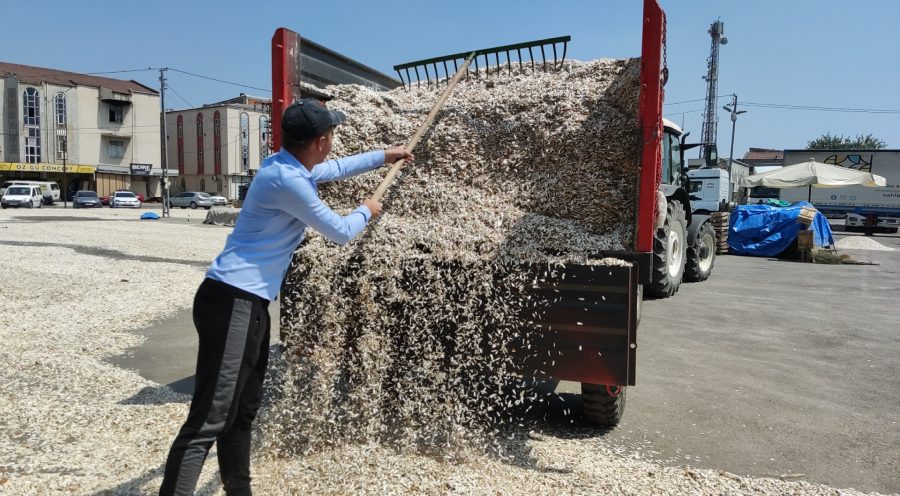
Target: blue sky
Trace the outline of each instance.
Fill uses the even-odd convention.
[[[35,3],[17,1],[3,7],[5,44],[0,60],[80,72],[94,72],[166,66],[261,88],[270,88],[270,39],[276,27],[285,26],[308,38],[389,74],[397,63],[471,49],[571,34],[570,56],[577,59],[636,56],[640,53],[641,1],[578,1],[558,2],[459,0],[449,3],[398,0],[309,2],[158,1],[150,2],[93,1],[50,1]],[[760,0],[754,1],[660,0],[668,15],[668,63],[670,71],[666,102],[702,99],[710,39],[706,29],[717,17],[724,21],[728,44],[721,47],[719,95],[737,93],[740,101],[830,107],[900,110],[900,0]],[[849,135],[872,133],[900,149],[900,114],[807,111],[747,107],[738,122],[734,156],[742,156],[748,147],[802,148],[809,139],[826,132]],[[169,107],[195,106],[231,97],[242,91],[268,97],[268,92],[225,85],[172,72],[169,85],[182,97],[167,94]],[[699,138],[703,101],[666,106],[667,115]],[[731,127],[727,112],[719,110],[719,154],[727,157]],[[134,72],[114,76],[158,87],[157,72]]]

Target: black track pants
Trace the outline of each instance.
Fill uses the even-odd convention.
[[[199,345],[194,392],[187,419],[173,443],[168,456],[160,495],[192,495],[212,442],[217,442],[218,460],[223,484],[227,495],[250,495],[250,429],[260,403],[263,379],[267,365],[270,335],[269,330],[268,300],[217,281],[205,279],[194,299],[193,318],[199,336]]]

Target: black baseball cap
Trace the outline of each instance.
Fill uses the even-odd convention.
[[[345,113],[330,110],[319,100],[311,98],[306,98],[298,101],[288,107],[284,112],[281,124],[282,131],[288,136],[296,141],[305,141],[322,135],[330,128],[344,123],[346,119]]]

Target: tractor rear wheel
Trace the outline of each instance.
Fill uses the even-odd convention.
[[[667,211],[665,221],[662,227],[656,230],[654,235],[652,279],[646,290],[649,295],[660,297],[668,297],[674,295],[678,290],[684,275],[686,261],[687,227],[686,217],[684,208],[679,201],[669,201],[667,205]]]
[[[614,427],[621,421],[625,408],[626,390],[625,386],[610,386],[594,384],[581,383],[583,410],[585,419],[592,424],[605,427]]]
[[[684,278],[688,281],[693,282],[705,281],[710,275],[715,261],[716,243],[716,234],[714,229],[710,222],[704,222],[697,233],[693,245],[688,248],[686,266]]]

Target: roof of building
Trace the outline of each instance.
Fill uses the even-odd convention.
[[[242,93],[239,96],[221,101],[202,105],[208,107],[231,104],[237,104],[253,106],[259,106],[271,104],[271,99],[249,95]]]
[[[268,110],[259,105],[249,105],[233,103],[218,103],[214,104],[206,104],[200,107],[191,107],[176,109],[170,108],[166,110],[166,114],[176,114],[190,112],[198,112],[214,110],[225,108],[248,111],[263,114],[268,114]]]
[[[762,148],[755,148],[751,147],[748,152],[744,155],[743,159],[756,160],[782,160],[784,155],[783,150],[768,149]]]
[[[133,80],[123,80],[46,68],[4,62],[0,62],[0,77],[15,76],[20,82],[35,84],[48,83],[63,86],[75,86],[104,87],[108,88],[114,92],[123,94],[136,93],[158,95],[157,91]]]

